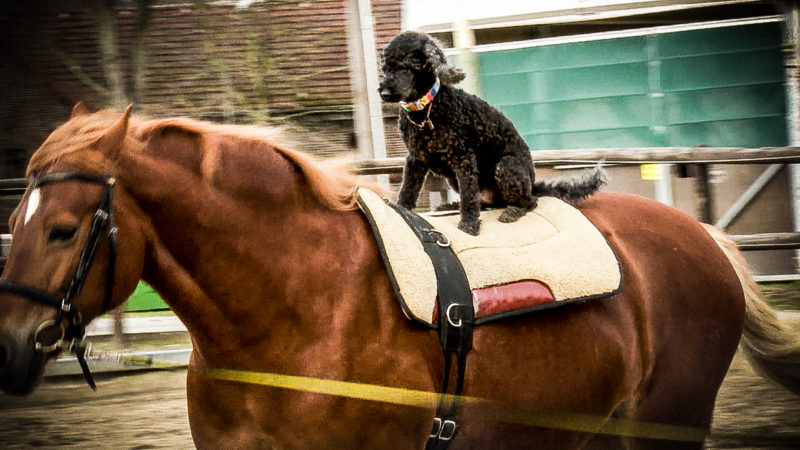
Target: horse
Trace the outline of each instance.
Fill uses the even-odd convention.
[[[32,157],[26,173],[32,181],[9,221],[14,239],[0,283],[0,389],[20,396],[36,388],[46,363],[81,335],[83,324],[122,304],[141,279],[156,289],[187,328],[194,344],[187,372],[188,415],[193,439],[198,448],[423,448],[428,440],[436,405],[393,402],[247,382],[213,375],[225,370],[345,383],[375,392],[383,388],[438,395],[445,367],[436,331],[408,320],[402,313],[371,230],[353,195],[360,181],[340,164],[329,164],[283,145],[274,130],[249,126],[220,125],[183,118],[152,119],[109,111],[92,112],[78,103],[69,120],[54,130]],[[642,197],[602,191],[581,202],[578,209],[601,231],[617,255],[624,282],[614,297],[491,322],[474,328],[473,344],[464,376],[459,435],[451,442],[454,448],[572,448],[584,447],[699,448],[711,423],[715,397],[739,344],[767,375],[800,393],[800,346],[794,332],[766,305],[734,244],[723,232],[703,225],[680,211]],[[699,431],[690,437],[653,432],[661,429]]]

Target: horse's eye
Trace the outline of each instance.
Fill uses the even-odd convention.
[[[71,226],[59,225],[53,227],[50,232],[48,238],[49,242],[64,243],[70,241],[74,238],[77,232],[77,227]]]

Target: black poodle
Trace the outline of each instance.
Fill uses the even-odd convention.
[[[385,102],[400,102],[401,110],[399,125],[403,140],[408,150],[398,202],[400,206],[410,209],[414,207],[428,170],[445,177],[454,190],[460,193],[460,230],[474,235],[478,235],[480,205],[505,207],[499,221],[514,222],[537,205],[537,196],[548,195],[575,201],[594,193],[604,182],[600,169],[581,181],[534,182],[534,167],[529,149],[511,122],[504,114],[481,99],[452,86],[465,78],[462,69],[449,65],[440,44],[428,34],[408,31],[396,36],[382,52],[382,69],[384,77],[378,90]]]

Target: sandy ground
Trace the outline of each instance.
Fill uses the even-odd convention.
[[[57,448],[180,449],[193,447],[188,425],[185,398],[185,370],[138,372],[126,375],[98,376],[98,392],[92,392],[80,377],[50,378],[32,395],[22,398],[0,395],[0,448]],[[800,397],[790,393],[755,374],[744,359],[737,356],[723,385],[717,403],[712,438],[706,448],[775,449],[800,448]]]

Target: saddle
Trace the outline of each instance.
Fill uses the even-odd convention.
[[[553,197],[540,197],[537,207],[514,223],[502,223],[497,220],[502,210],[481,211],[481,233],[475,237],[457,229],[459,212],[427,213],[418,216],[429,226],[422,226],[429,238],[452,249],[466,274],[473,303],[475,325],[502,318],[615,295],[621,287],[622,277],[616,256],[599,230],[577,209]],[[370,223],[402,309],[407,317],[433,328],[438,326],[437,288],[438,284],[434,264],[425,249],[419,232],[410,227],[400,212],[371,190],[360,188],[359,205]]]
[[[461,428],[456,418],[464,382],[467,356],[472,346],[473,327],[484,322],[568,303],[610,296],[619,290],[622,278],[617,259],[600,232],[576,209],[555,198],[540,198],[537,208],[512,224],[498,222],[500,211],[488,211],[481,214],[483,232],[475,237],[458,230],[459,213],[417,215],[403,208],[390,206],[372,191],[360,188],[358,202],[374,233],[388,273],[402,308],[408,317],[437,329],[445,364],[442,390],[425,450],[446,450]],[[456,384],[452,395],[447,394],[453,360],[456,364]]]

